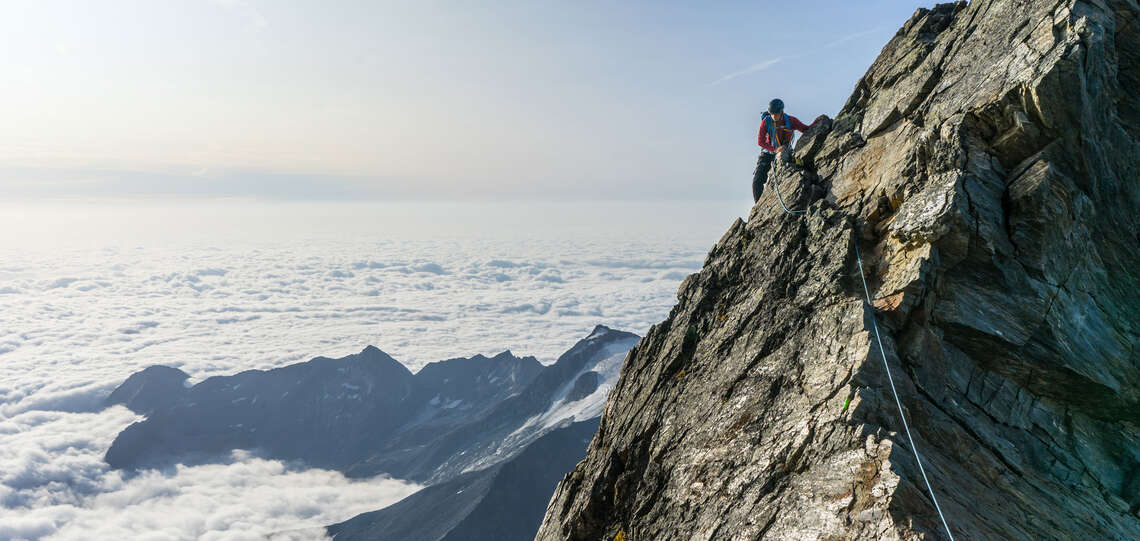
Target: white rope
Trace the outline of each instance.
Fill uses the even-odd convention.
[[[807,212],[807,209],[794,210],[790,210],[786,205],[780,191],[778,183],[778,179],[773,179],[772,182],[778,197],[780,205],[786,213],[794,215],[797,214],[802,214]],[[778,155],[773,159],[778,159]]]
[[[863,271],[861,257],[856,240],[855,247],[860,275],[871,316],[874,333],[879,347],[884,366],[903,426],[924,482],[948,536],[950,541],[954,539],[927,476],[909,428],[891,373],[878,329],[873,306]]]
[[[860,275],[867,303],[870,310],[873,329],[890,386],[902,423],[912,451],[928,492],[950,541],[954,541],[954,538],[934,493],[931,484],[928,479],[916,446],[912,437],[887,360],[885,352],[878,329],[873,305],[863,270],[861,256],[856,240],[855,247]],[[795,210],[790,210],[785,204],[779,189],[778,182],[773,178],[773,183],[781,206],[786,213],[793,215],[806,213],[807,209]]]

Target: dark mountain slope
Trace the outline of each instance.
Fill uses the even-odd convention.
[[[106,406],[123,405],[136,413],[148,415],[156,409],[177,401],[187,392],[187,382],[189,375],[179,369],[160,365],[155,365],[133,374],[122,384],[113,391],[106,401]]]
[[[211,377],[188,389],[183,384],[187,376],[174,368],[152,367],[131,376],[111,397],[149,416],[118,434],[105,459],[114,468],[136,468],[191,461],[212,461],[234,449],[252,449],[267,457],[303,461],[306,465],[339,470],[354,476],[391,475],[398,478],[435,483],[503,461],[561,423],[539,422],[541,414],[575,401],[565,399],[579,377],[604,362],[622,358],[639,337],[600,326],[549,366],[543,366],[533,357],[520,358],[505,352],[490,358],[482,356],[431,363],[414,375],[391,357],[371,345],[358,354],[338,359],[321,358],[271,370],[251,370],[231,376]],[[600,391],[589,397],[574,397],[579,405],[595,398],[598,406],[591,415],[558,419],[571,421],[596,416],[604,396]]]
[[[405,367],[377,348],[370,346],[360,353],[339,359],[317,358],[310,361],[267,371],[253,370],[230,376],[211,377],[196,385],[164,407],[155,408],[148,418],[127,428],[116,438],[106,456],[107,462],[114,468],[135,467],[158,463],[185,455],[209,456],[228,452],[233,449],[258,449],[273,457],[303,460],[313,466],[334,468],[354,460],[381,441],[414,413],[415,405],[408,402],[414,391],[413,376]]]
[[[392,472],[404,478],[434,482],[471,469],[486,467],[509,450],[521,448],[550,428],[544,424],[527,422],[565,402],[578,380],[600,363],[614,357],[622,357],[639,340],[636,335],[599,326],[592,333],[558,358],[555,363],[547,367],[522,391],[494,405],[485,416],[425,441],[416,433],[398,434],[372,453],[370,457],[349,471],[351,475],[368,476],[383,472]]]
[[[329,533],[338,541],[365,540],[522,541],[533,539],[557,482],[584,456],[586,447],[597,428],[597,418],[588,421],[575,423],[549,432],[531,443],[517,456],[483,470],[463,474],[449,481],[426,488],[407,498],[382,510],[363,514],[329,528]]]

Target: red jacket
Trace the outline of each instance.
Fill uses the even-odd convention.
[[[816,123],[814,123],[810,126],[804,124],[795,117],[784,113],[790,122],[791,130],[787,129],[787,123],[783,119],[776,123],[776,136],[779,141],[770,141],[771,136],[769,131],[768,122],[773,120],[771,116],[765,116],[760,126],[758,136],[758,145],[769,152],[775,153],[779,146],[790,144],[794,136],[794,130],[804,132]]]

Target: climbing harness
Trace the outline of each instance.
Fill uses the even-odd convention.
[[[885,349],[882,343],[877,324],[874,308],[863,270],[861,255],[856,240],[855,247],[858,267],[866,299],[870,312],[873,330],[890,386],[907,438],[928,492],[950,541],[955,540],[938,502],[926,473],[910,430],[887,360]],[[781,206],[786,213],[793,215],[806,213],[806,209],[790,210],[785,204],[779,190],[778,183],[774,182]],[[844,411],[848,404],[844,403]]]
[[[776,141],[776,146],[778,147],[782,145],[778,134],[779,130],[775,125],[776,122],[771,114],[767,112],[762,114],[762,119],[766,117],[770,122],[768,124],[768,130],[770,137],[769,141]],[[783,116],[786,131],[793,131],[789,116],[785,113]]]

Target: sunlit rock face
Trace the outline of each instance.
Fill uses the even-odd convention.
[[[779,162],[747,222],[736,222],[711,251],[702,270],[682,283],[675,309],[629,353],[585,460],[560,483],[537,539],[942,539],[948,537],[920,474],[890,389],[858,271],[865,272],[888,363],[935,495],[956,539],[1140,539],[1140,139],[1140,6],[1130,0],[1037,2],[977,0],[919,9],[885,47],[833,122],[823,122],[798,141],[794,159]],[[789,207],[803,215],[786,214],[773,191],[778,187]]]

